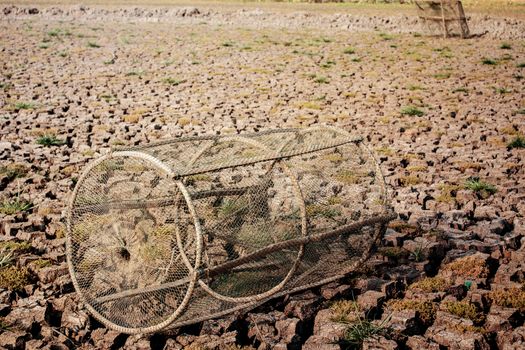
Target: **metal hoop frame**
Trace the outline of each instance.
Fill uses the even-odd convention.
[[[121,157],[133,158],[148,162],[152,165],[153,168],[163,173],[169,178],[174,178],[173,171],[164,164],[153,157],[145,153],[129,151],[121,151],[108,154],[99,158],[88,165],[79,179],[73,193],[68,205],[67,225],[66,252],[67,263],[74,287],[88,311],[99,321],[106,326],[122,333],[135,334],[156,332],[170,325],[184,310],[188,304],[196,284],[198,276],[197,271],[200,265],[202,246],[202,235],[199,221],[195,220],[196,216],[192,201],[186,188],[181,181],[174,181],[178,189],[182,194],[191,215],[194,220],[194,224],[196,231],[196,244],[195,267],[190,272],[189,284],[185,295],[182,301],[175,311],[165,320],[153,326],[132,328],[120,326],[109,320],[95,309],[88,301],[83,294],[77,279],[75,269],[73,265],[73,254],[71,229],[71,225],[73,209],[74,204],[78,195],[78,191],[88,175],[95,167],[110,159]]]

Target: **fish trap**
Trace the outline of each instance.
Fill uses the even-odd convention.
[[[314,127],[305,129],[289,129],[234,136],[218,136],[182,138],[139,147],[115,150],[89,164],[79,179],[68,207],[67,256],[70,273],[75,288],[89,312],[106,326],[124,333],[148,333],[181,326],[252,308],[272,298],[331,282],[357,269],[368,257],[374,244],[384,232],[386,225],[393,217],[388,205],[386,187],[378,165],[361,140],[340,129],[325,127]]]

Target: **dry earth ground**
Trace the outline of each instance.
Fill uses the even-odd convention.
[[[30,15],[29,11],[0,15],[0,169],[2,254],[12,257],[0,270],[1,348],[72,348],[82,344],[86,348],[181,348],[185,346],[220,348],[237,345],[285,348],[337,348],[352,336],[334,320],[333,313],[346,317],[355,311],[329,306],[333,300],[357,297],[360,310],[368,310],[369,319],[390,315],[390,333],[365,342],[365,347],[438,349],[440,345],[455,349],[521,349],[525,347],[523,271],[525,224],[525,149],[518,147],[525,131],[525,42],[519,31],[504,40],[491,36],[461,40],[367,30],[358,32],[315,24],[302,14],[290,14],[297,25],[268,26],[260,22],[285,23],[278,11],[265,16],[222,13],[219,7],[173,9],[173,18],[152,23],[143,19],[143,11],[124,19],[89,9],[51,16]],[[168,337],[156,336],[149,340],[108,332],[78,308],[65,265],[63,216],[65,203],[83,166],[115,145],[132,145],[185,135],[249,132],[271,128],[307,126],[318,123],[336,125],[364,136],[377,155],[392,191],[393,205],[403,223],[394,223],[371,265],[370,274],[275,303],[245,317],[209,322]],[[438,274],[423,287],[412,282]],[[524,26],[517,16],[515,26]],[[396,298],[405,301],[385,303]]]

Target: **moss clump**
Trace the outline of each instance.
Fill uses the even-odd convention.
[[[333,303],[330,307],[332,314],[331,320],[335,322],[344,323],[348,323],[355,322],[359,317],[360,308],[356,302],[351,300],[341,300]]]
[[[158,227],[149,234],[153,237],[156,237],[167,238],[175,234],[176,229],[175,225],[163,225]]]
[[[453,203],[456,201],[456,197],[457,191],[461,189],[461,186],[448,184],[445,184],[440,186],[440,191],[441,191],[439,196],[437,196],[436,201],[444,203]]]
[[[378,249],[378,253],[383,256],[394,259],[408,258],[410,254],[411,253],[407,250],[403,248],[399,247],[382,247]]]
[[[0,288],[3,288],[15,291],[19,291],[23,289],[29,282],[29,274],[26,268],[19,268],[15,266],[7,266],[9,267],[4,267],[0,269]]]
[[[52,262],[50,260],[46,259],[39,259],[32,262],[32,263],[36,270],[39,270],[46,267],[52,266]]]
[[[420,319],[425,326],[431,325],[435,318],[437,310],[437,304],[429,300],[413,300],[403,299],[401,300],[393,300],[387,304],[387,309],[394,311],[413,310],[418,313]]]
[[[334,177],[335,179],[346,184],[355,184],[357,183],[359,179],[359,175],[349,170],[340,170]]]
[[[429,293],[442,292],[448,289],[452,285],[449,281],[443,278],[435,276],[437,277],[431,277],[423,279],[410,285],[409,288],[411,290],[420,290],[424,292]]]
[[[341,215],[341,212],[326,205],[321,205],[311,204],[313,205],[308,205],[306,208],[306,213],[308,217],[317,217],[334,218]]]
[[[446,311],[450,313],[459,317],[468,319],[472,321],[476,324],[480,324],[484,322],[485,316],[478,306],[470,302],[466,301],[450,301],[452,302],[447,302],[443,305]]]
[[[2,175],[7,177],[8,181],[12,181],[16,178],[24,177],[27,174],[28,170],[24,165],[16,163],[15,163],[4,166],[0,166],[0,175]]]
[[[416,185],[421,183],[421,180],[416,176],[410,175],[406,175],[408,176],[401,176],[399,179],[399,185],[403,187],[406,187]]]
[[[447,272],[452,272],[452,274],[458,277],[471,278],[485,278],[489,275],[489,270],[486,261],[475,255],[471,255],[466,257],[460,258],[444,266],[443,271]]]
[[[396,220],[389,223],[388,227],[400,233],[406,234],[412,237],[420,236],[421,232],[421,231],[419,227],[400,220]]]
[[[25,241],[20,242],[8,241],[9,242],[4,242],[0,243],[0,251],[3,250],[7,250],[16,253],[25,253],[30,251],[32,247],[30,243]]]
[[[507,290],[496,290],[491,292],[488,296],[491,301],[495,304],[499,306],[512,308],[516,308],[523,312],[525,311],[525,288],[511,288]]]
[[[2,318],[0,318],[0,330],[8,330],[10,329],[10,325]]]

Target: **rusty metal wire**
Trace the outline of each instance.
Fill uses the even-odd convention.
[[[301,129],[287,129],[235,136],[217,136],[184,138],[133,148],[115,150],[89,164],[79,179],[68,208],[67,258],[74,286],[89,311],[105,325],[123,333],[142,333],[155,332],[221,316],[239,310],[247,310],[271,298],[333,281],[356,269],[366,260],[373,246],[393,216],[389,209],[386,187],[378,165],[362,141],[343,130],[324,126]]]

